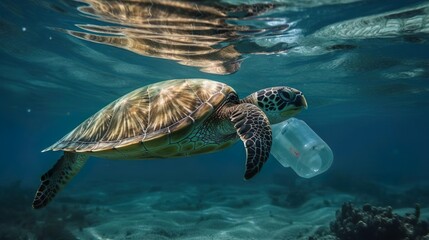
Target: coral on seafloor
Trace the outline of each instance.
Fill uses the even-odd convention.
[[[343,204],[341,208],[336,215],[336,220],[332,222],[328,231],[319,231],[313,236],[309,237],[309,240],[384,240],[429,240],[429,223],[424,220],[420,220],[420,205],[416,204],[414,213],[408,213],[403,216],[393,213],[391,207],[377,207],[366,204],[360,209],[355,207],[349,202]]]

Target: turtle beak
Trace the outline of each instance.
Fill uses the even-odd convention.
[[[305,97],[303,96],[305,95],[300,94],[298,95],[296,95],[295,102],[294,101],[295,106],[298,106],[296,107],[307,109],[308,107],[308,105]]]
[[[292,105],[288,111],[285,111],[281,113],[281,116],[287,118],[291,117],[301,112],[301,110],[309,108],[305,97],[301,94],[297,94],[295,98],[291,103]]]

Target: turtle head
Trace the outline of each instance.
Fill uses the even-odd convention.
[[[243,102],[252,103],[258,106],[265,113],[269,120],[271,124],[275,124],[285,120],[297,114],[302,110],[307,108],[307,103],[305,98],[301,91],[290,87],[282,86],[280,87],[274,87],[263,89],[250,95],[242,100],[240,101]]]

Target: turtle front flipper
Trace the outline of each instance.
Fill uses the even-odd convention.
[[[256,175],[261,169],[263,165],[267,160],[269,156],[272,143],[272,134],[269,121],[263,111],[253,104],[244,103],[235,106],[235,108],[232,112],[230,118],[240,138],[243,142],[246,150],[246,169],[244,177],[247,180]]]
[[[64,152],[64,154],[57,162],[49,171],[42,175],[41,180],[41,184],[38,189],[36,193],[35,197],[33,201],[33,208],[38,209],[43,207],[47,205],[55,196],[80,170],[86,162],[88,156],[80,154],[69,152]]]

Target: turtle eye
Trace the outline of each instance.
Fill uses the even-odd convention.
[[[290,93],[284,90],[279,90],[279,94],[282,99],[288,101],[292,100],[291,99],[291,97]]]
[[[237,94],[233,93],[231,93],[228,95],[228,99],[233,102],[237,102],[239,100]]]

